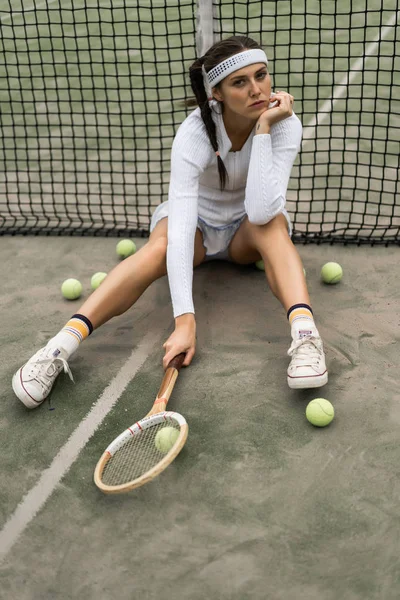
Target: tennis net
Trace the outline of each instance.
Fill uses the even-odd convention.
[[[295,110],[304,125],[302,150],[293,169],[286,201],[293,222],[295,242],[400,244],[399,159],[400,123],[398,29],[399,0],[305,0],[291,1],[247,0],[169,0],[12,0],[0,0],[0,234],[91,235],[147,234],[153,209],[168,196],[170,150],[175,132],[189,111],[182,101],[192,95],[187,74],[189,66],[200,50],[201,40],[209,42],[234,34],[249,34],[261,43],[267,51],[274,89],[289,90],[295,97]]]

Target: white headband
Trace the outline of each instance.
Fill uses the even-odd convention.
[[[221,81],[230,74],[244,67],[257,63],[264,63],[268,66],[268,61],[265,52],[261,49],[250,49],[234,55],[220,63],[206,74],[209,88],[213,88]]]

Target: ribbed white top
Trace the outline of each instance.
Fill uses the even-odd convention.
[[[173,307],[174,317],[187,313],[194,313],[192,293],[194,243],[198,215],[211,226],[227,225],[246,214],[252,224],[265,224],[284,210],[287,188],[293,163],[300,148],[302,127],[298,117],[294,115],[272,126],[270,134],[254,135],[254,129],[240,151],[230,152],[232,144],[226,132],[221,114],[214,112],[220,154],[229,175],[225,189],[221,193],[217,164],[217,158],[211,145],[198,107],[187,117],[178,130],[173,143],[171,159],[171,171],[169,191],[167,269]]]

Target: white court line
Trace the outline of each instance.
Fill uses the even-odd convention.
[[[105,389],[88,414],[74,431],[55,457],[49,467],[44,471],[36,484],[23,498],[0,532],[0,561],[4,559],[7,554],[28,525],[45,503],[52,493],[57,485],[73,464],[88,441],[116,403],[128,385],[160,340],[160,332],[147,334],[122,367],[118,373]]]
[[[326,120],[329,114],[333,109],[336,101],[344,96],[348,92],[348,87],[352,82],[358,73],[362,70],[365,60],[374,53],[380,41],[384,39],[395,24],[400,11],[397,11],[382,30],[380,29],[374,41],[369,44],[366,49],[365,54],[358,59],[351,68],[350,75],[347,72],[342,80],[333,90],[333,97],[326,100],[317,113],[308,124],[303,126],[303,148],[307,141],[316,137],[315,130],[317,125],[322,125]]]

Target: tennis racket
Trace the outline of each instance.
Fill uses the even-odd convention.
[[[142,419],[134,424],[119,435],[106,449],[97,463],[94,474],[94,482],[100,490],[107,494],[127,492],[152,480],[162,472],[175,458],[181,450],[186,441],[188,433],[188,426],[184,417],[177,413],[165,410],[176,381],[180,369],[185,357],[185,353],[181,353],[171,360],[166,370],[159,390],[151,411]],[[157,442],[156,436],[165,427],[172,427],[176,432],[163,432],[173,434],[172,439],[176,438],[171,447],[165,452],[163,447]]]

